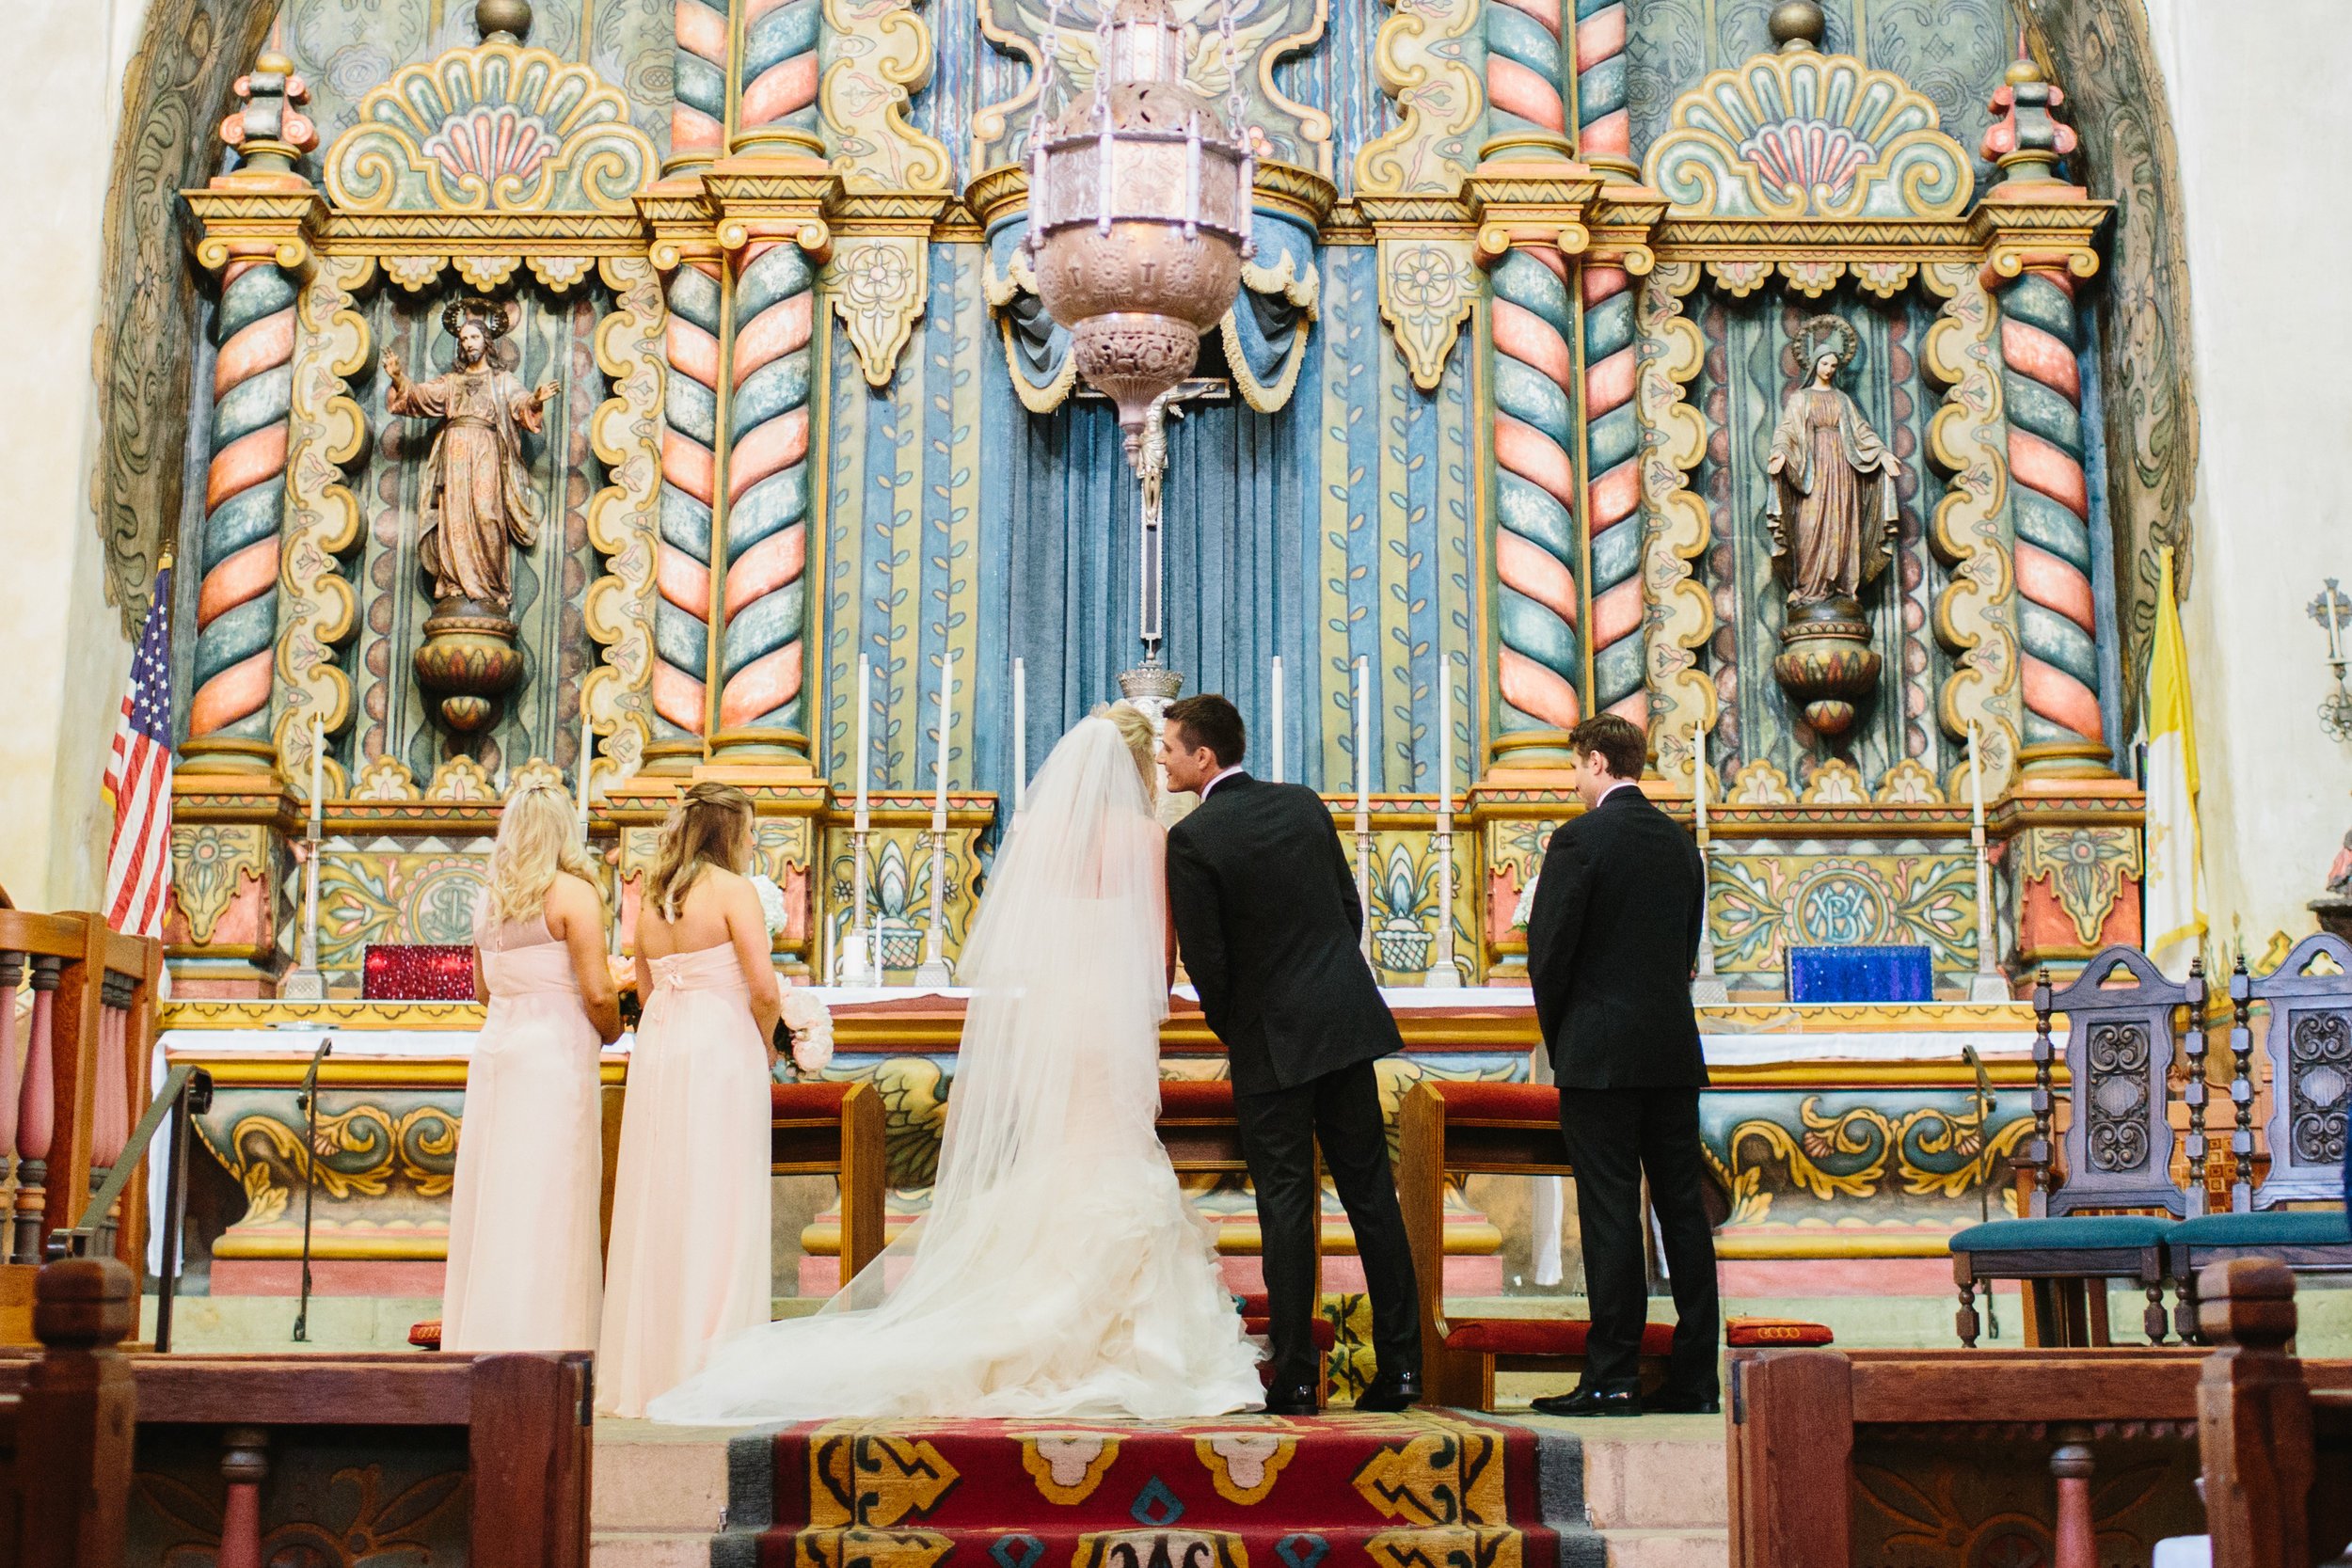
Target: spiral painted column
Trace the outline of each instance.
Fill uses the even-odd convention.
[[[737,66],[740,89],[735,142],[738,150],[762,150],[765,143],[779,150],[807,152],[821,150],[818,122],[818,49],[822,16],[821,0],[748,0],[741,54]]]
[[[1614,712],[1645,728],[1649,710],[1645,684],[1644,593],[1641,576],[1643,531],[1640,516],[1640,436],[1634,403],[1637,371],[1634,279],[1620,267],[1588,263],[1581,271],[1583,303],[1585,455],[1590,478],[1586,516],[1589,538],[1589,632],[1594,662],[1592,700],[1596,708]]]
[[[241,259],[226,266],[215,337],[217,341],[205,516],[199,555],[199,585],[192,692],[184,753],[192,758],[266,755],[279,561],[279,536],[287,461],[297,288],[289,275],[266,261]]]
[[[720,732],[735,743],[803,749],[802,698],[804,651],[813,318],[815,272],[807,255],[789,239],[756,241],[745,248],[736,282],[727,480],[723,683],[718,704]]]
[[[2060,748],[2064,756],[2107,758],[2098,688],[2095,601],[2091,582],[2090,515],[2072,278],[2062,270],[2035,269],[2025,272],[2001,296],[2003,374],[2016,532],[2015,569],[2019,593],[2026,746]]]
[[[1565,155],[1569,149],[1562,40],[1563,21],[1561,0],[1491,0],[1485,8],[1486,75],[1488,99],[1487,139],[1481,157],[1493,156],[1498,143],[1534,144]]]
[[[675,96],[671,151],[665,172],[711,164],[724,151],[730,24],[727,0],[675,0]]]
[[[1499,686],[1503,700],[1497,750],[1519,754],[1533,748],[1565,754],[1559,735],[1577,722],[1582,711],[1576,508],[1574,319],[1565,257],[1549,246],[1515,246],[1492,266],[1495,422]]]
[[[1613,166],[1629,174],[1636,168],[1631,158],[1626,51],[1628,22],[1626,0],[1576,0],[1574,52],[1578,157],[1590,164]]]
[[[652,678],[652,700],[659,724],[652,752],[700,754],[707,721],[709,621],[713,611],[711,560],[714,532],[718,393],[723,293],[715,265],[687,261],[668,280],[665,351],[669,368],[665,398],[654,636],[656,661]]]

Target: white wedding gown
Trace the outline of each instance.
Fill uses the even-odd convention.
[[[1086,720],[1049,756],[1003,845],[961,962],[970,998],[930,1212],[815,1315],[755,1326],[721,1346],[699,1374],[651,1402],[656,1420],[707,1424],[846,1417],[1169,1418],[1220,1415],[1263,1403],[1256,1351],[1220,1278],[1210,1229],[1187,1202],[1153,1131],[1158,1103],[1157,1025],[1166,1014],[1164,841],[1126,744],[1107,720]]]

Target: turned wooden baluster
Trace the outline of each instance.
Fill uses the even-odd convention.
[[[18,1189],[17,1193],[15,1262],[25,1264],[40,1263],[46,1205],[47,1163],[54,1142],[56,1109],[54,1053],[55,1004],[64,959],[44,955],[35,957],[31,980],[34,999],[20,1095]]]
[[[2035,1076],[2030,1103],[2035,1127],[2023,1158],[2011,1161],[2019,1179],[2030,1183],[2021,1196],[2021,1217],[2047,1218],[2048,1195],[2051,1188],[2055,1143],[2054,1119],[2055,1103],[2054,1069],[2057,1053],[2051,1035],[2052,990],[2047,967],[2039,969],[2033,997],[2037,1029],[2032,1050]]]
[[[92,1084],[92,1132],[88,1181],[92,1193],[102,1186],[127,1145],[131,1121],[126,1051],[130,1021],[129,1006],[136,988],[135,976],[110,973],[103,975],[98,1042]],[[86,1216],[102,1250],[111,1250],[113,1232],[120,1214],[120,1198],[107,1214]]]
[[[2230,1042],[2233,1055],[2233,1073],[2230,1093],[2236,1117],[2231,1145],[2234,1164],[2232,1191],[2232,1212],[2240,1213],[2250,1212],[2253,1154],[2253,1091],[2249,979],[2242,952],[2236,958],[2230,982],[2230,993],[2234,1008]]]
[[[14,951],[0,951],[0,1264],[8,1261],[11,1253],[13,1189],[7,1184],[18,1152],[19,1097],[21,1086],[21,1067],[18,1051],[17,990],[23,975],[24,954]]]
[[[2301,1363],[2285,1350],[2296,1329],[2294,1275],[2284,1264],[2268,1259],[2238,1259],[2210,1265],[2198,1275],[2200,1325],[2206,1338],[2219,1347],[2203,1364],[2198,1394],[2198,1433],[2214,1562],[2234,1568],[2303,1568],[2312,1561],[2308,1509],[2313,1481],[2312,1404]]]
[[[43,1499],[41,1506],[25,1511],[19,1568],[114,1568],[123,1562],[136,1398],[130,1365],[117,1348],[134,1328],[137,1308],[136,1283],[128,1270],[113,1259],[73,1259],[48,1265],[36,1284],[35,1330],[44,1351],[26,1371],[19,1420],[20,1433],[39,1433],[39,1440],[19,1448],[17,1481],[26,1497]]]
[[[227,1484],[219,1548],[215,1568],[262,1568],[262,1560],[260,1502],[260,1485],[267,1475],[266,1431],[253,1427],[233,1427],[224,1430],[221,1469]]]
[[[2090,1497],[2090,1478],[2094,1467],[2092,1452],[2079,1429],[2059,1429],[2060,1441],[2049,1462],[2057,1491],[2053,1556],[2054,1568],[2099,1568]]]

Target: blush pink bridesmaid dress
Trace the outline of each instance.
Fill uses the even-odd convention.
[[[751,1014],[749,991],[731,944],[648,959],[654,984],[632,1048],[622,1131],[596,1382],[596,1409],[611,1416],[642,1417],[649,1401],[700,1370],[718,1343],[771,1318],[770,1052]]]
[[[534,1352],[588,1349],[596,1343],[600,1300],[599,1214],[602,1165],[598,1033],[584,1009],[567,947],[549,933],[544,919],[499,927],[485,893],[476,911],[477,952],[491,1001],[468,1068],[466,1101],[453,1181],[442,1325],[445,1351]]]

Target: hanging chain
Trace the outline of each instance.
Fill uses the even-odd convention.
[[[1032,136],[1041,137],[1044,134],[1049,89],[1055,75],[1058,44],[1057,22],[1061,0],[1048,0],[1044,18],[1038,38],[1040,52],[1035,109],[1032,121]]]
[[[1106,134],[1110,123],[1109,91],[1111,68],[1112,21],[1117,0],[1098,0],[1093,114],[1095,127]],[[1104,170],[1107,172],[1107,149]]]
[[[1242,0],[1226,0],[1220,10],[1218,25],[1224,66],[1229,81],[1226,109],[1232,133],[1244,148],[1249,147],[1249,139],[1245,119],[1247,105],[1237,56],[1234,25],[1234,12]]]

